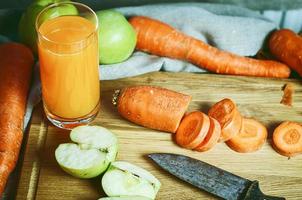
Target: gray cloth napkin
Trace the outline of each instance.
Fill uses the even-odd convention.
[[[163,4],[120,8],[116,9],[128,17],[138,15],[148,16],[162,21],[191,36],[195,37],[212,45],[220,49],[228,51],[245,56],[251,56],[255,55],[262,45],[264,40],[268,33],[278,27],[274,23],[264,18],[259,12],[250,10],[235,6],[217,4],[195,3],[179,3],[177,4]],[[186,62],[168,58],[155,56],[140,52],[135,52],[129,59],[124,62],[112,65],[101,65],[99,69],[101,80],[110,80],[134,76],[146,73],[160,70],[165,71],[177,72],[181,71],[192,72],[202,72],[206,71]],[[35,67],[34,79],[31,90],[29,95],[27,109],[24,123],[26,127],[30,119],[33,108],[40,100],[41,93],[39,75],[39,67],[37,63]],[[7,39],[0,37],[4,41]]]

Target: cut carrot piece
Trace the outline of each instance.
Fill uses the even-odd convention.
[[[242,122],[241,116],[235,104],[231,99],[226,98],[214,104],[210,109],[208,113],[209,116],[214,118],[215,119],[219,122],[222,129],[221,134],[219,141],[219,142],[223,142],[228,140],[234,135],[238,133],[241,127],[241,120]]]
[[[288,83],[284,85],[283,91],[284,93],[281,101],[280,102],[280,103],[288,106],[292,106],[293,98],[294,89],[294,85],[292,83]]]
[[[273,146],[276,151],[282,155],[289,157],[295,156],[296,155],[302,153],[302,126],[299,124],[294,122],[286,121],[282,123],[274,130],[273,135]]]
[[[194,150],[199,151],[201,152],[206,151],[212,148],[216,143],[217,145],[218,140],[220,137],[221,131],[221,127],[218,121],[211,117],[209,117],[210,119],[210,127],[208,132],[205,138]]]
[[[238,110],[236,110],[235,109],[234,114],[230,121],[223,126],[225,127],[222,127],[221,135],[219,141],[219,142],[223,142],[227,141],[233,137],[237,134],[238,134],[242,126],[242,117]]]
[[[195,148],[203,141],[207,134],[210,127],[210,120],[208,116],[203,113],[199,111],[194,111],[185,116],[181,122],[179,127],[176,133],[176,143],[183,147],[190,149],[194,149]]]
[[[239,133],[235,135],[229,140],[226,143],[230,148],[237,152],[243,153],[254,152],[260,149],[266,141],[268,133],[266,127],[255,119],[243,118],[242,119],[242,127]]]
[[[209,116],[212,117],[218,121],[222,127],[227,123],[230,121],[234,114],[234,110],[236,109],[236,105],[235,104],[231,99],[226,98],[214,104],[210,109],[208,113]]]
[[[145,127],[168,132],[175,133],[188,107],[191,100],[191,96],[180,93],[160,87],[152,86],[143,85],[139,86],[135,86],[127,87],[117,92],[113,98],[113,103],[117,105],[118,113],[123,117],[134,123],[141,125]]]

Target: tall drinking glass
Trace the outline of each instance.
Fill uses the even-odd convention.
[[[42,95],[44,108],[47,118],[55,125],[61,128],[68,129],[79,125],[86,124],[93,120],[98,113],[100,101],[100,89],[98,65],[98,20],[96,14],[88,6],[75,2],[65,2],[51,5],[41,11],[36,20],[36,28],[38,35],[38,50],[40,66],[40,74],[42,86]]]

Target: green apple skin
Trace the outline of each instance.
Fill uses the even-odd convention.
[[[21,17],[19,24],[19,37],[20,41],[28,46],[32,49],[34,53],[37,53],[37,46],[36,42],[37,38],[37,33],[35,28],[35,24],[36,18],[41,11],[50,4],[62,2],[71,2],[68,0],[36,0],[38,1],[33,1],[33,2],[24,12]],[[77,15],[78,13],[77,9],[72,5],[64,5],[64,6],[56,8],[49,10],[50,12],[45,15],[46,17],[53,18],[62,15]],[[47,19],[45,18],[46,19],[41,19],[43,20]]]
[[[78,12],[76,7],[70,4],[66,4],[58,7],[54,7],[49,9],[41,19],[41,22],[44,22],[45,20],[55,18],[64,15],[78,15]]]
[[[136,32],[132,26],[122,14],[116,11],[112,10],[105,10],[96,12],[98,18],[99,24],[99,58],[100,64],[112,64],[121,62],[129,58],[133,52],[135,48],[137,39]]]

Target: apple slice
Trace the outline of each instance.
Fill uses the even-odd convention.
[[[60,144],[57,148],[55,152],[55,157],[58,163],[64,171],[73,176],[80,178],[92,178],[97,176],[104,172],[108,168],[109,164],[115,160],[117,154],[118,146],[117,139],[115,135],[108,130],[102,127],[98,126],[80,126],[75,128],[71,131],[70,136],[71,140],[76,143],[70,143]]]
[[[122,196],[118,197],[104,197],[97,200],[153,200],[151,199],[146,197],[140,196]]]
[[[104,175],[102,179],[102,186],[105,193],[109,196],[141,196],[153,199],[155,199],[156,195],[160,188],[161,184],[158,179],[154,177],[151,173],[139,167],[124,161],[115,161],[117,162],[112,162],[109,168]]]

